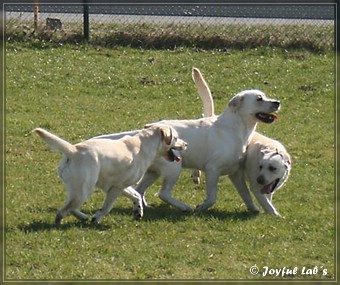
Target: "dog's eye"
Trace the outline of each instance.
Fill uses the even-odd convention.
[[[261,165],[260,164],[259,169],[262,170],[263,166]]]
[[[263,99],[261,95],[258,95],[257,97],[257,101],[262,101]]]
[[[276,168],[272,166],[269,166],[269,170],[273,172],[277,169]]]

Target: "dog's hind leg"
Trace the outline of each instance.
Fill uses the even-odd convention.
[[[74,216],[80,220],[86,221],[88,220],[88,216],[84,213],[79,210],[75,209],[77,210],[72,210],[71,212]]]
[[[136,219],[142,219],[143,215],[143,208],[141,195],[133,188],[132,187],[128,187],[123,190],[123,195],[127,197],[133,201],[133,215],[134,215]]]
[[[106,196],[102,209],[98,210],[94,215],[91,223],[98,224],[101,219],[107,214],[111,211],[113,204],[116,199],[121,193],[123,190],[124,189],[120,189],[122,190],[112,187],[107,191]]]
[[[77,211],[77,217],[77,218],[87,216],[86,215],[77,210],[82,204],[86,201],[86,197],[71,197],[73,198],[68,198],[67,201],[62,208],[57,211],[57,214],[55,219],[55,223],[56,225],[60,225],[63,218],[65,218],[70,212],[74,214],[75,211]],[[82,214],[79,214],[79,217],[78,217],[78,213],[80,213]]]
[[[89,195],[94,189],[95,185],[88,183],[84,183],[84,185],[79,185],[79,180],[73,179],[65,183],[67,194],[66,202],[62,208],[58,210],[55,220],[56,225],[61,225],[61,220],[65,217],[70,213],[71,213],[79,219],[86,220],[88,216],[78,210],[86,201]]]

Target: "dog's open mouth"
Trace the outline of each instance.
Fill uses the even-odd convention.
[[[174,161],[179,162],[181,161],[181,157],[179,155],[175,154],[174,150],[173,149],[169,149],[167,152],[167,157],[170,161]]]
[[[259,112],[260,113],[256,113],[255,116],[256,118],[265,123],[273,123],[273,122],[278,120],[278,119],[277,115],[269,113],[265,113]]]
[[[271,183],[265,186],[261,189],[261,194],[269,194],[273,192],[278,184],[280,179],[277,179],[275,180]]]

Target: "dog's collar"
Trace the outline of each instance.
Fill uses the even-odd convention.
[[[280,155],[284,160],[286,167],[289,168],[291,167],[291,162],[288,156],[283,153],[279,152],[280,151],[276,148],[272,148],[265,146],[261,147],[258,151],[264,155],[265,154],[271,154],[270,157],[270,158],[276,156],[276,155]]]

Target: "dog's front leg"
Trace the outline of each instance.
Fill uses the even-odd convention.
[[[121,190],[111,187],[107,192],[106,196],[102,209],[98,210],[94,215],[92,219],[92,223],[97,224],[98,224],[101,219],[108,213],[111,211],[113,204],[116,199],[123,190]]]
[[[179,200],[172,197],[172,191],[174,186],[177,181],[177,179],[175,180],[169,180],[166,178],[164,178],[162,185],[161,192],[160,190],[159,197],[160,199],[178,209],[184,212],[192,212],[193,210],[192,208],[183,202]]]
[[[205,177],[206,175],[206,198],[204,202],[196,207],[195,211],[201,211],[205,210],[215,204],[217,195],[217,187],[220,174],[220,172],[215,169],[208,169],[210,170],[206,170]]]
[[[276,209],[271,202],[271,198],[272,194],[268,194],[269,197],[267,197],[267,194],[264,194],[260,193],[260,191],[259,187],[253,186],[250,184],[252,192],[262,207],[267,213],[272,214],[278,216],[280,216],[279,212]]]
[[[200,184],[201,171],[196,169],[197,170],[192,170],[191,176],[194,183],[198,185]]]
[[[248,210],[254,212],[259,212],[258,208],[254,202],[251,196],[245,181],[245,176],[243,168],[239,168],[233,175],[229,175],[229,177],[234,185],[245,204]]]
[[[172,197],[172,194],[173,188],[176,183],[177,182],[180,175],[181,169],[181,165],[173,163],[168,165],[170,166],[166,169],[167,170],[162,172],[162,176],[163,180],[162,187],[159,193],[159,198],[165,202],[182,211],[187,212],[192,212],[193,210],[191,207],[183,202],[176,199]]]
[[[143,205],[141,196],[135,189],[130,186],[130,187],[125,188],[123,191],[123,195],[127,197],[133,201],[133,215],[134,215],[136,219],[142,219],[143,215]]]
[[[148,205],[145,198],[145,193],[146,189],[156,181],[159,177],[159,176],[156,172],[148,171],[147,171],[140,182],[138,184],[136,188],[136,190],[141,196],[143,204],[144,207],[148,207]]]

